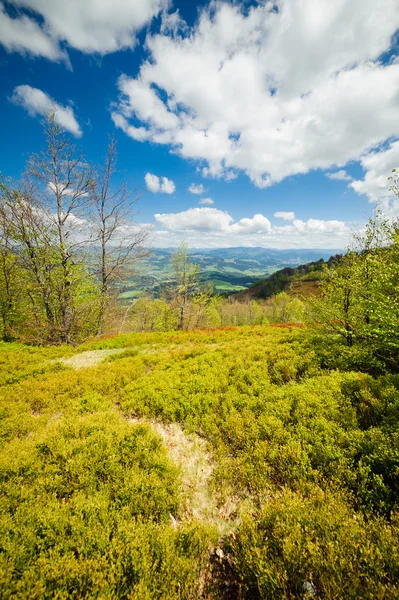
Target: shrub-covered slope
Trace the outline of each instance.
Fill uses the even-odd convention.
[[[325,265],[329,267],[335,264],[341,255],[331,256],[326,262],[322,257],[320,260],[300,265],[296,267],[286,267],[273,273],[266,278],[259,281],[250,286],[247,290],[236,295],[237,298],[243,298],[247,297],[259,299],[267,299],[274,295],[278,294],[285,291],[306,296],[317,293],[317,288],[323,274],[323,268]]]
[[[1,413],[0,596],[4,598],[163,598],[297,598],[315,592],[319,598],[397,598],[399,594],[399,526],[397,516],[399,453],[399,376],[391,375],[372,376],[354,371],[338,372],[333,362],[336,338],[328,339],[330,361],[328,370],[317,342],[299,327],[245,327],[220,330],[125,335],[84,345],[74,349],[63,347],[46,349],[3,343],[0,352]],[[205,442],[213,467],[206,492],[217,507],[226,527],[218,528],[215,521],[187,512],[191,486],[184,487],[184,475],[155,424],[178,423],[187,435],[197,433]],[[86,366],[85,353],[97,351],[99,365]],[[118,353],[101,355],[101,350],[120,349]],[[341,346],[336,346],[335,356],[341,357]]]

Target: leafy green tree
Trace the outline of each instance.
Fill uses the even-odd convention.
[[[24,314],[22,297],[24,284],[22,274],[18,268],[18,256],[13,252],[12,239],[12,229],[8,218],[7,217],[5,205],[2,201],[0,204],[0,332],[1,338],[5,341],[11,341],[15,336],[17,324],[22,320]],[[0,181],[0,186],[3,198],[7,189],[6,184]]]
[[[329,329],[341,335],[349,348],[354,343],[358,327],[360,298],[359,289],[360,283],[358,277],[358,272],[359,258],[357,253],[353,251],[349,251],[338,263],[326,269],[324,278],[321,285],[321,299],[314,301],[317,318]]]
[[[387,220],[377,213],[375,217],[369,220],[364,230],[354,238],[354,249],[348,251],[343,258],[326,269],[324,279],[321,286],[321,300],[316,302],[318,319],[329,329],[342,335],[348,346],[352,346],[355,342],[366,346],[381,358],[385,358],[397,366],[397,356],[399,348],[399,229],[397,223]]]
[[[366,337],[373,345],[379,353],[393,353],[397,356],[399,348],[399,231],[396,224],[388,225],[384,223],[385,235],[385,245],[369,256],[368,260],[372,277],[367,283],[367,295],[364,300],[368,317],[366,324]]]
[[[183,241],[172,255],[172,264],[174,276],[173,298],[177,305],[179,310],[178,330],[183,330],[185,326],[187,311],[190,299],[200,290],[200,281],[199,264],[193,264],[190,260],[187,243]]]
[[[285,292],[280,292],[271,300],[271,322],[276,323],[303,322],[305,313],[303,303],[299,298],[293,297]]]

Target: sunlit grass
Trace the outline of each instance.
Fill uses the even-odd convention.
[[[385,375],[376,380],[367,374],[324,369],[320,344],[305,328],[259,326],[181,332],[130,334],[89,341],[76,348],[39,348],[3,343],[0,348],[1,540],[0,596],[4,598],[90,598],[195,598],[209,551],[217,543],[216,510],[235,534],[218,541],[229,555],[242,598],[299,598],[303,581],[312,580],[321,598],[397,598],[399,570],[396,515],[398,494],[399,442],[399,376]],[[186,511],[190,484],[183,485],[180,455],[190,463],[190,443],[177,453],[169,444],[177,444],[183,432],[200,436],[212,466],[205,480],[213,502],[208,523],[206,507],[195,514]],[[162,437],[169,424],[179,424],[179,436]],[[341,353],[335,339],[327,339],[330,355]]]

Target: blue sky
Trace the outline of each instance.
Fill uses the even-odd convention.
[[[209,2],[150,0],[14,0],[0,3],[0,50],[1,92],[0,96],[1,158],[0,170],[5,177],[19,178],[29,154],[43,145],[42,120],[52,102],[57,103],[59,120],[91,161],[100,161],[105,153],[109,133],[117,137],[120,175],[145,190],[135,220],[153,224],[153,245],[174,246],[183,238],[196,247],[239,246],[345,248],[353,230],[357,230],[377,206],[391,217],[399,213],[397,200],[389,191],[388,177],[393,167],[399,167],[399,3],[394,0],[281,0],[273,2]]]

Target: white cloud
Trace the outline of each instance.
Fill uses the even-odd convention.
[[[390,182],[388,178],[391,174],[392,169],[399,168],[399,140],[390,144],[387,149],[368,153],[361,158],[361,164],[365,172],[364,179],[354,181],[349,185],[359,194],[366,195],[371,202],[376,202],[382,198],[390,197]]]
[[[54,110],[55,120],[61,127],[70,132],[77,137],[82,136],[82,131],[75,117],[73,109],[69,106],[65,107],[55,102],[51,97],[41,90],[27,85],[21,85],[14,88],[13,94],[10,100],[15,104],[19,105],[26,109],[31,116],[41,115],[46,116]]]
[[[293,212],[279,211],[274,213],[274,217],[277,218],[289,221],[293,221],[295,218],[295,213]]]
[[[199,201],[199,204],[204,205],[212,205],[214,204],[214,200],[210,198],[204,198]]]
[[[159,177],[148,172],[145,176],[146,185],[149,190],[154,193],[163,193],[170,194],[174,193],[176,188],[174,182],[166,177]]]
[[[364,155],[361,159],[361,164],[365,172],[364,178],[359,180],[353,181],[350,185],[358,194],[367,196],[370,202],[375,203],[375,207],[383,212],[386,217],[398,219],[399,215],[399,199],[391,189],[392,181],[389,180],[393,169],[399,168],[399,141],[391,143],[387,148],[377,151],[372,151]]]
[[[197,160],[204,176],[233,178],[241,170],[259,187],[266,187],[291,175],[305,173],[312,169],[330,169],[334,166],[341,167],[351,160],[358,160],[366,151],[393,136],[399,136],[399,111],[398,107],[399,61],[384,64],[377,59],[390,48],[393,36],[399,25],[399,3],[394,0],[279,0],[278,11],[272,9],[273,2],[262,2],[244,11],[240,4],[217,1],[202,9],[195,27],[188,29],[176,18],[172,27],[166,27],[161,33],[146,37],[150,59],[144,62],[136,79],[121,76],[118,84],[120,93],[119,106],[114,109],[113,121],[133,138],[166,145],[185,158]],[[133,116],[139,127],[128,122]]]
[[[198,195],[202,194],[206,191],[203,185],[204,184],[195,184],[193,183],[189,186],[188,191],[193,194],[198,194]]]
[[[174,193],[175,189],[176,189],[175,185],[173,181],[166,178],[167,177],[162,177],[161,180],[160,191],[163,193],[170,194]]]
[[[52,38],[32,19],[25,15],[18,18],[11,18],[6,12],[3,4],[0,2],[0,43],[10,52],[18,52],[22,54],[29,54],[33,56],[42,56],[55,61],[65,58],[65,54],[61,49],[57,41]]]
[[[28,9],[29,13],[22,12],[15,18],[11,18],[6,14],[3,4],[0,2],[0,41],[8,50],[29,53],[35,56],[43,56],[51,60],[58,60],[66,54],[60,49],[63,42],[71,47],[86,53],[98,53],[102,55],[125,48],[132,48],[136,42],[136,33],[143,27],[168,4],[167,0],[9,0],[10,4],[22,9]],[[44,22],[40,23],[32,17],[32,12]]]
[[[305,222],[296,218],[293,222],[293,225],[300,234],[304,234],[310,232],[337,233],[344,233],[348,231],[348,229],[345,223],[341,221],[335,220],[318,220],[312,218]]]
[[[271,233],[271,225],[269,220],[261,214],[257,214],[250,218],[244,218],[240,220],[236,223],[231,226],[231,231],[235,233],[242,234],[248,234]]]
[[[280,227],[272,227],[268,218],[261,214],[255,215],[251,218],[243,218],[236,222],[229,213],[215,208],[191,208],[179,213],[155,214],[155,221],[167,230],[154,230],[155,245],[164,246],[167,233],[167,245],[172,246],[178,244],[180,240],[185,239],[193,247],[259,246],[281,248],[345,248],[350,241],[350,227],[342,221],[326,221],[314,219],[303,221],[296,219],[292,224]]]
[[[215,208],[191,208],[180,213],[160,214],[155,214],[156,221],[168,229],[175,231],[222,231],[226,229],[233,220],[233,218],[227,212],[221,211]]]
[[[336,172],[326,173],[327,177],[332,180],[347,181],[352,181],[353,178],[344,170],[340,170]]]
[[[161,186],[159,177],[156,176],[150,173],[145,174],[145,179],[146,185],[148,190],[154,193],[156,193],[160,192],[160,186]]]

